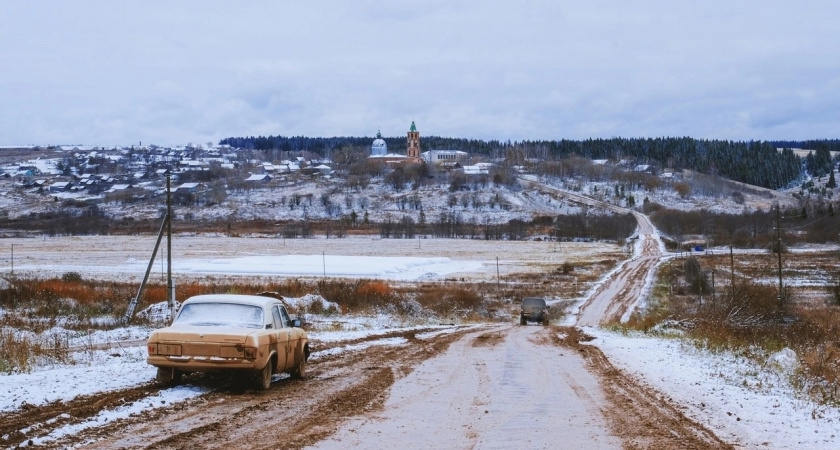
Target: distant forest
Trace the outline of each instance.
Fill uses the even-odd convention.
[[[442,149],[459,150],[492,158],[511,156],[548,160],[579,156],[592,159],[631,160],[639,164],[649,164],[661,168],[686,169],[702,173],[722,176],[737,181],[773,189],[789,186],[800,179],[804,162],[790,150],[779,152],[776,148],[798,148],[814,150],[818,155],[817,161],[807,161],[806,170],[817,176],[827,173],[824,155],[831,151],[840,151],[840,140],[778,141],[735,141],[695,139],[687,137],[590,139],[582,140],[507,141],[448,138],[433,136],[422,136],[423,149]],[[327,157],[334,151],[349,147],[366,148],[371,144],[373,137],[310,137],[261,136],[257,137],[228,137],[219,142],[239,148],[268,151],[275,150],[286,152],[311,152]],[[390,153],[405,153],[406,139],[402,137],[385,137]]]

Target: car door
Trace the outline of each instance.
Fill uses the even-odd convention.
[[[282,313],[286,313],[284,309],[281,310],[282,306],[278,305],[274,305],[272,308],[272,313],[274,320],[274,325],[276,338],[275,349],[277,356],[277,363],[276,372],[283,372],[290,364],[288,357],[290,353],[290,347],[289,342],[290,336],[288,324]]]
[[[287,355],[286,359],[287,363],[287,367],[291,367],[295,365],[295,352],[299,344],[299,333],[295,332],[293,324],[291,319],[284,307],[280,305],[279,309],[287,332]]]

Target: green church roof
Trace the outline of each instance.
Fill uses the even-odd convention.
[[[415,132],[417,131],[414,121],[412,121],[410,129],[411,132]]]

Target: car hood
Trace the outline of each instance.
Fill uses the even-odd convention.
[[[154,331],[149,340],[166,341],[209,342],[240,344],[244,344],[248,339],[248,337],[260,331],[259,329],[229,326],[204,326],[182,325],[175,325]]]

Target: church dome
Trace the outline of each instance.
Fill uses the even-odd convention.
[[[378,132],[376,138],[373,142],[371,146],[371,156],[378,155],[383,156],[387,154],[387,144],[382,137],[380,132]]]

